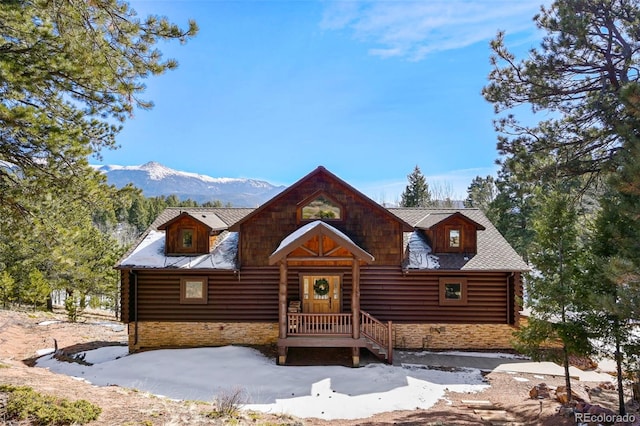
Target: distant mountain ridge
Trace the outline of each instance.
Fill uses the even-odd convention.
[[[106,175],[108,183],[119,188],[132,184],[142,190],[144,195],[148,197],[175,195],[182,200],[190,199],[201,203],[218,200],[225,204],[229,203],[234,207],[257,207],[283,190],[285,186],[277,186],[262,180],[238,178],[215,178],[210,176],[171,169],[157,162],[152,161],[142,165],[136,166],[106,165],[93,167]]]

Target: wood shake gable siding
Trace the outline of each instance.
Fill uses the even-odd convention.
[[[344,207],[342,220],[327,220],[327,223],[345,233],[356,244],[375,257],[374,264],[401,264],[403,256],[403,223],[385,209],[354,192],[355,190],[328,174],[316,171],[312,179],[302,180],[290,189],[285,191],[251,215],[239,225],[240,237],[239,257],[240,267],[266,266],[270,255],[276,250],[282,240],[301,226],[297,217],[300,200],[306,200],[315,193],[325,193]]]

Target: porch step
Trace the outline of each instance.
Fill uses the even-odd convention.
[[[375,355],[379,358],[383,360],[388,360],[388,353],[387,349],[383,348],[382,347],[365,336],[364,335],[364,339],[366,343],[366,347]]]
[[[371,345],[369,349],[373,351],[374,351],[380,355],[385,355],[386,357],[387,351],[387,350],[374,343]]]

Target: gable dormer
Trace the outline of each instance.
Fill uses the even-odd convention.
[[[432,244],[432,249],[435,254],[453,253],[473,255],[477,253],[477,231],[486,229],[484,226],[472,220],[460,212],[449,213],[439,212],[435,212],[429,214],[418,223],[415,227],[424,230]]]
[[[223,230],[227,229],[227,225],[213,213],[195,213],[183,212],[174,218],[159,226],[157,229],[165,231],[165,255],[172,256],[185,256],[206,254],[210,252],[216,238]]]

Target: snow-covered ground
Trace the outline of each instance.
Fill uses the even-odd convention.
[[[274,413],[285,413],[300,417],[316,417],[324,419],[350,419],[365,418],[378,413],[396,410],[426,409],[435,404],[449,390],[459,392],[476,392],[488,387],[478,369],[463,369],[456,371],[431,370],[421,366],[395,366],[372,364],[359,368],[335,366],[279,366],[255,349],[231,346],[212,348],[157,350],[128,355],[126,346],[101,348],[83,353],[84,361],[94,365],[87,366],[76,363],[60,362],[48,354],[37,361],[37,366],[82,379],[99,386],[116,385],[140,390],[174,399],[213,401],[217,396],[240,390],[247,396],[246,409]]]

